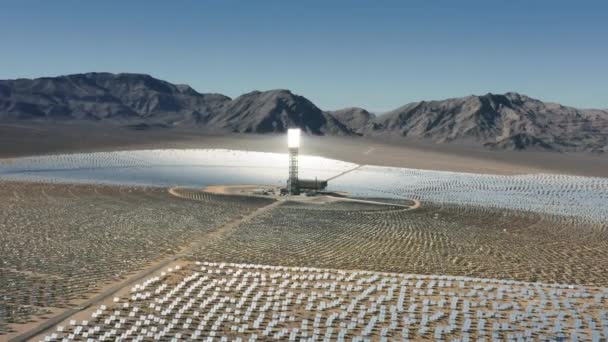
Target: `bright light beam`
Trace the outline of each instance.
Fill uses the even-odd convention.
[[[288,129],[288,148],[299,148],[300,146],[300,135],[301,131],[298,127],[294,129]]]

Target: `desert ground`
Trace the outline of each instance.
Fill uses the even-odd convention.
[[[354,137],[304,136],[300,154],[316,155],[361,164],[415,168],[419,169],[498,174],[557,173],[587,176],[608,177],[608,157],[600,154],[543,152],[537,151],[495,151],[462,145],[425,143],[400,140],[396,141]],[[138,129],[121,126],[106,126],[95,124],[4,123],[0,125],[0,158],[10,158],[32,155],[121,150],[215,148],[284,153],[285,139],[284,135],[220,134],[197,130],[157,128]]]
[[[403,194],[402,198],[364,197],[294,197],[251,195],[258,185],[212,185],[204,189],[177,187],[61,183],[40,179],[30,182],[0,178],[0,340],[160,340],[218,339],[228,341],[263,340],[461,340],[482,338],[500,340],[546,340],[571,339],[599,341],[608,338],[608,222],[602,209],[607,202],[605,156],[473,151],[463,147],[396,146],[394,142],[306,136],[301,154],[320,155],[362,165],[406,167],[377,178],[379,190]],[[0,125],[0,155],[3,165],[19,165],[16,157],[97,151],[202,148],[236,148],[251,151],[284,152],[284,136],[217,135],[150,129],[109,128],[84,132],[68,125],[48,127]],[[372,179],[377,167],[339,164],[337,183],[358,184],[360,179]],[[75,164],[87,158],[58,158]],[[555,176],[550,173],[595,177]],[[141,162],[126,158],[119,163]],[[193,150],[204,161],[206,154]],[[225,152],[238,159],[240,154]]]

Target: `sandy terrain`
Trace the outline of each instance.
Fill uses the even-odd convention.
[[[203,191],[206,192],[220,194],[251,194],[255,191],[259,189],[273,190],[277,187],[272,186],[250,185],[212,185],[204,188]]]
[[[321,156],[363,164],[454,171],[502,174],[511,174],[545,172],[608,177],[608,156],[580,153],[565,153],[493,151],[473,148],[462,145],[434,145],[375,140],[365,138],[315,137],[308,136],[303,137],[301,153]],[[152,128],[147,130],[136,130],[123,127],[111,126],[40,124],[0,124],[0,158],[6,158],[30,155],[62,153],[163,148],[224,148],[268,152],[285,152],[285,137],[281,135],[250,135],[246,134],[216,135],[193,130]]]
[[[235,195],[235,194],[256,196],[255,192],[261,189],[268,191],[268,195],[262,195],[265,197],[271,197],[278,200],[287,201],[295,201],[310,204],[318,204],[322,208],[331,207],[326,204],[334,204],[342,202],[349,206],[358,203],[364,206],[374,205],[378,206],[378,210],[397,210],[400,208],[411,210],[420,208],[421,204],[419,200],[403,200],[393,201],[386,199],[368,199],[360,198],[338,197],[328,195],[314,196],[310,197],[306,196],[287,196],[276,195],[278,188],[270,186],[248,185],[215,185],[205,187],[202,191],[217,194],[228,194]],[[177,188],[171,188],[168,192],[174,195],[180,197],[192,198],[192,192],[189,193],[183,189]],[[342,196],[349,196],[345,192]]]

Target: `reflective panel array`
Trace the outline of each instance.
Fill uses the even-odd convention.
[[[41,181],[128,184],[163,186],[179,185],[184,186],[199,186],[221,184],[263,184],[276,185],[283,184],[287,176],[288,158],[286,154],[215,149],[181,149],[177,150],[162,149],[160,150],[147,150],[82,153],[20,158],[0,160],[0,179],[28,181]],[[356,167],[356,164],[320,157],[301,155],[299,159],[300,174],[302,178],[311,178],[326,179]]]
[[[599,341],[608,339],[608,289],[554,284],[530,283],[463,277],[431,276],[294,267],[196,262],[183,267],[177,266],[132,287],[130,292],[122,298],[115,298],[112,304],[99,306],[87,320],[67,322],[45,337],[43,341],[96,340],[153,340],[176,341],[197,339],[207,341],[254,341],[258,340],[307,341],[406,341],[410,340],[467,341],[482,339],[489,341],[546,340],[580,340]]]
[[[330,184],[331,189],[351,192],[356,196],[411,198],[429,202],[479,206],[504,209],[512,209],[567,216],[573,216],[596,222],[608,222],[608,178],[588,177],[548,174],[536,174],[509,176],[396,168],[373,166],[364,166],[335,179]]]
[[[338,202],[325,204],[301,203],[288,201],[243,223],[216,243],[194,252],[195,258],[229,262],[350,269],[420,274],[464,275],[487,278],[582,284],[608,286],[608,225],[585,224],[574,218],[483,207],[446,205],[423,203],[421,209],[407,210],[389,205],[384,207],[362,203]]]
[[[8,323],[28,323],[33,317],[46,314],[48,307],[65,308],[101,286],[122,279],[125,275],[148,266],[150,262],[178,252],[193,241],[204,240],[205,234],[225,223],[271,202],[271,200],[207,194],[196,201],[178,198],[168,194],[166,189],[152,188],[55,184],[35,184],[11,182],[0,182],[0,335],[9,331]]]

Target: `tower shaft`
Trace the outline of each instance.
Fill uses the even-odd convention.
[[[287,189],[290,194],[295,195],[299,194],[298,177],[298,148],[289,148],[289,170],[288,189]]]

